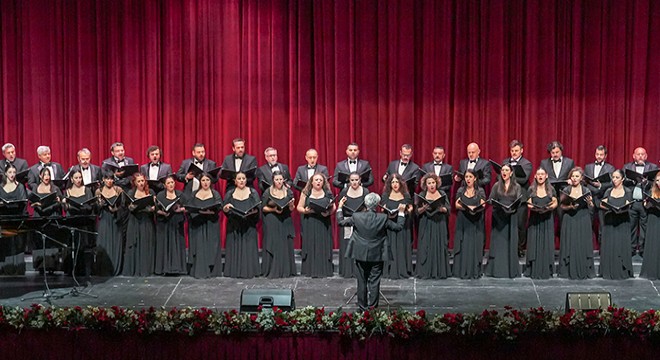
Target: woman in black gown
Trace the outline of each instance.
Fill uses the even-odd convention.
[[[114,174],[110,171],[103,171],[102,176],[102,180],[103,184],[101,188],[96,190],[96,194],[100,208],[99,219],[97,225],[97,234],[96,259],[95,274],[99,276],[115,276],[121,273],[123,258],[123,253],[122,234],[120,221],[118,213],[122,202],[121,195],[123,191],[120,186],[114,186]]]
[[[338,197],[340,199],[346,197],[346,203],[344,207],[344,216],[349,217],[351,216],[353,212],[361,211],[364,206],[364,197],[369,193],[368,189],[362,186],[360,174],[356,172],[352,172],[349,176],[349,186],[341,190]],[[339,226],[339,237],[340,241],[338,275],[342,277],[347,278],[352,278],[356,272],[354,259],[345,258],[346,248],[347,248],[350,236],[350,228]]]
[[[223,210],[227,215],[226,238],[225,265],[224,276],[238,278],[252,278],[261,274],[258,253],[258,236],[256,227],[259,219],[259,211],[260,199],[256,190],[247,186],[247,179],[244,173],[238,172],[235,179],[235,188],[228,191],[225,197]],[[216,261],[216,266],[220,265]]]
[[[527,241],[527,255],[526,259],[527,263],[525,275],[533,279],[548,279],[552,277],[554,273],[555,245],[554,224],[554,211],[558,205],[557,197],[554,189],[547,180],[548,175],[544,168],[541,167],[536,170],[535,179],[529,190],[529,197],[527,201],[527,206],[530,210],[530,214],[528,222]]]
[[[412,225],[411,214],[413,209],[412,200],[406,184],[401,175],[394,173],[389,175],[386,180],[381,202],[388,214],[389,218],[395,221],[398,215],[398,207],[400,203],[406,205],[406,219],[404,224],[404,228],[400,231],[387,230],[389,247],[393,257],[393,261],[386,261],[384,264],[383,276],[391,279],[406,279],[413,275],[412,260]]]
[[[332,276],[333,272],[332,252],[333,246],[333,240],[330,215],[336,211],[336,206],[332,201],[332,195],[326,177],[321,173],[316,173],[312,177],[302,191],[297,207],[298,212],[302,215],[301,224],[302,250],[301,248],[302,261],[301,274],[310,277],[319,278]],[[313,201],[318,204],[328,204],[326,210],[320,211],[320,209],[314,210],[310,204]]]
[[[612,182],[612,187],[606,190],[601,202],[600,207],[605,210],[601,245],[600,252],[600,273],[603,278],[618,280],[634,277],[632,261],[630,254],[630,242],[628,241],[630,233],[630,217],[626,206],[632,203],[632,192],[623,186],[624,173],[620,170],[616,170],[611,174]],[[615,211],[608,208],[607,205],[611,205],[618,208],[625,207],[620,211]]]
[[[0,199],[4,200],[0,204],[0,218],[13,217],[27,217],[28,213],[26,208],[27,200],[27,193],[24,186],[16,180],[17,168],[10,164],[6,169],[0,185]],[[25,263],[24,259],[25,239],[25,233],[0,239],[0,275],[21,275],[25,274]],[[4,202],[12,202],[7,204]]]
[[[501,167],[500,179],[495,184],[491,192],[489,201],[493,204],[491,238],[487,265],[485,268],[485,274],[490,277],[509,278],[514,278],[520,276],[518,253],[518,217],[515,215],[518,207],[515,203],[521,201],[522,193],[520,185],[516,182],[514,173],[510,165],[506,164]]]
[[[649,193],[644,201],[644,206],[647,211],[647,224],[644,256],[640,276],[652,280],[660,279],[660,173],[657,173]]]
[[[172,275],[179,275],[187,273],[184,226],[185,220],[184,213],[185,209],[182,204],[188,203],[182,192],[175,189],[175,175],[171,174],[164,179],[164,191],[160,191],[156,197],[157,202],[156,231],[155,273],[161,275],[167,274]]]
[[[482,276],[483,251],[485,240],[485,226],[484,219],[485,193],[483,189],[478,187],[477,177],[473,170],[466,170],[464,177],[464,186],[460,187],[456,195],[456,201],[455,205],[458,211],[456,222],[454,241],[454,253],[453,276],[465,279],[476,279]]]
[[[440,190],[441,181],[435,173],[428,173],[421,179],[421,187],[423,191],[418,195],[417,210],[419,217],[418,249],[417,253],[416,276],[421,279],[442,279],[447,278],[450,274],[448,247],[448,238],[447,225],[450,208],[448,197],[444,191]],[[433,205],[436,201],[440,202],[437,206]]]
[[[155,206],[148,206],[141,208],[129,202],[127,206],[129,213],[126,240],[126,245],[123,268],[123,275],[130,276],[148,276],[154,274],[155,262],[155,227],[154,220]],[[136,173],[133,177],[132,182],[133,188],[126,193],[129,198],[133,200],[138,200],[147,197],[155,197],[153,191],[149,189],[148,183],[145,176],[140,173]]]
[[[193,193],[189,203],[192,206],[201,210],[193,212],[192,208],[187,209],[189,214],[189,250],[188,263],[191,264],[190,275],[196,278],[207,278],[213,275],[221,276],[222,272],[221,253],[221,242],[219,218],[219,211],[222,205],[222,200],[219,193],[215,190],[211,189],[212,180],[210,174],[204,173],[199,176],[200,185],[198,190]],[[221,261],[216,261],[217,257]]]
[[[569,172],[569,186],[565,187],[560,195],[560,206],[563,211],[560,236],[560,254],[558,272],[560,277],[572,279],[585,279],[595,277],[591,221],[591,214],[594,205],[588,188],[582,185],[583,173],[582,168],[576,167]]]
[[[61,190],[52,183],[50,171],[48,167],[43,167],[39,174],[40,181],[38,185],[34,187],[34,193],[40,197],[44,197],[54,193],[56,197],[55,201],[49,204],[41,203],[40,201],[32,202],[31,205],[34,209],[33,218],[56,217],[61,217],[62,213],[61,201],[63,198]],[[33,264],[34,268],[43,271],[44,267],[44,253],[53,253],[54,250],[49,251],[46,249],[53,249],[59,246],[49,241],[45,241],[45,249],[43,240],[36,240],[34,244],[35,252],[33,252]],[[51,256],[47,256],[45,269],[51,272],[58,269],[58,258]],[[48,234],[54,237],[59,241],[66,241],[62,236],[67,236],[60,232]],[[34,232],[32,235],[34,240],[37,236]]]
[[[79,273],[83,271],[84,276],[88,278],[91,274],[94,257],[95,238],[92,234],[96,221],[95,213],[97,206],[97,202],[90,202],[94,197],[92,190],[83,185],[83,177],[80,169],[69,173],[70,185],[66,191],[63,203],[66,210],[66,215],[69,220],[68,226],[79,229],[81,231],[74,231],[73,248],[76,252],[72,259],[69,255],[65,260],[65,268],[67,272],[74,271],[73,266],[73,260],[77,259],[75,272]],[[75,220],[71,219],[75,216]]]
[[[262,274],[262,275],[268,278],[277,278],[288,277],[296,275],[293,240],[295,236],[295,231],[291,215],[295,206],[293,192],[288,188],[284,186],[285,182],[282,172],[274,171],[272,177],[272,185],[264,191],[262,198],[263,226]]]

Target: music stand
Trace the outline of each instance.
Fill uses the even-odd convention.
[[[76,272],[77,262],[81,245],[80,237],[80,233],[85,233],[91,235],[96,235],[99,233],[83,229],[87,222],[89,222],[96,217],[95,216],[85,215],[75,215],[60,219],[55,226],[61,229],[69,230],[71,237],[72,274],[75,285],[67,293],[62,296],[70,295],[76,297],[81,295],[93,298],[98,298],[98,295],[83,292],[77,288],[82,287],[76,277]],[[76,232],[78,235],[76,238]]]
[[[48,239],[55,243],[60,245],[65,248],[69,246],[45,234],[43,231],[50,223],[52,220],[45,218],[43,219],[34,219],[29,222],[36,225],[39,227],[39,230],[33,230],[42,237],[42,245],[44,250],[44,254],[43,267],[44,265],[43,277],[45,289],[41,295],[37,295],[26,297],[22,297],[21,300],[22,301],[37,299],[43,298],[49,305],[53,305],[50,299],[61,299],[68,294],[64,294],[54,293],[50,288],[48,282],[48,275],[45,266],[45,258],[46,240]],[[19,230],[25,223],[24,221],[19,228]],[[39,223],[43,222],[43,224]]]

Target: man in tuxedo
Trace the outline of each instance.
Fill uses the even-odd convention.
[[[29,169],[27,161],[21,158],[16,157],[16,150],[14,145],[10,143],[7,143],[2,146],[2,151],[4,159],[0,160],[0,174],[4,173],[5,169],[9,164],[13,165],[16,169],[18,174]]]
[[[547,146],[547,150],[550,155],[550,158],[541,160],[540,167],[544,169],[548,175],[548,181],[554,186],[558,193],[557,192],[558,199],[560,194],[559,193],[564,187],[568,185],[569,174],[571,169],[575,167],[574,161],[572,159],[563,156],[563,145],[557,141],[553,141]]]
[[[571,159],[563,156],[563,145],[557,141],[553,141],[547,145],[547,151],[551,158],[541,160],[540,167],[544,169],[548,176],[548,180],[555,189],[557,193],[557,199],[560,200],[561,193],[562,189],[568,185],[570,172],[575,166],[574,161]],[[558,219],[555,231],[557,235],[560,231],[563,212],[560,205],[555,210]]]
[[[238,172],[248,172],[250,173],[246,173],[247,182],[247,186],[254,188],[255,172],[249,172],[252,169],[256,169],[258,165],[256,157],[245,153],[245,140],[241,138],[235,138],[232,142],[232,147],[233,153],[225,157],[221,166],[222,168]],[[226,184],[226,191],[235,188],[234,180],[228,180]]]
[[[282,173],[286,186],[290,187],[292,183],[289,167],[286,165],[278,162],[278,153],[276,149],[272,147],[267,147],[264,152],[266,163],[257,169],[256,176],[259,183],[258,185],[261,192],[262,193],[272,185],[272,176],[273,172],[278,171]]]
[[[458,172],[463,173],[467,170],[472,170],[476,172],[482,171],[477,182],[479,186],[483,188],[488,196],[491,179],[491,166],[489,161],[479,157],[481,151],[477,143],[470,143],[467,147],[467,158],[460,160]],[[454,181],[459,182],[463,180],[462,176],[454,175]]]
[[[523,157],[523,143],[518,140],[512,140],[509,144],[509,150],[510,156],[502,160],[502,164],[508,164],[512,166],[520,166],[524,172],[524,176],[519,176],[516,172],[516,182],[520,185],[523,190],[523,194],[528,194],[529,185],[529,181],[533,168],[532,162]],[[516,216],[518,217],[518,230],[519,240],[518,253],[521,258],[523,256],[527,241],[527,228],[528,210],[526,202],[521,201],[521,203],[516,212]]]
[[[436,146],[433,150],[433,161],[425,163],[422,167],[422,171],[426,173],[434,173],[439,177],[443,175],[452,174],[453,172],[453,166],[447,163],[443,163],[446,155],[444,147],[440,146]],[[442,183],[439,189],[443,191],[447,194],[451,193],[452,182]]]
[[[332,184],[340,190],[348,186],[348,180],[342,183],[339,179],[339,173],[349,174],[353,172],[356,172],[361,175],[368,171],[369,171],[368,175],[362,176],[362,186],[366,188],[370,186],[374,183],[373,173],[372,173],[370,164],[367,160],[357,159],[360,151],[357,143],[350,143],[346,148],[347,159],[337,163],[335,169]]]
[[[301,182],[307,183],[310,178],[316,173],[320,173],[324,174],[329,179],[329,173],[327,167],[324,165],[318,164],[318,153],[316,149],[311,148],[306,151],[305,158],[308,164],[299,166],[297,169],[295,177],[293,181],[293,185],[298,191],[302,191],[305,186],[299,186],[298,183]]]
[[[38,157],[40,161],[36,164],[29,168],[28,179],[28,185],[31,190],[35,191],[40,182],[40,172],[45,167],[49,169],[52,180],[60,180],[64,177],[65,173],[62,166],[59,163],[51,161],[51,149],[47,146],[42,145],[37,148]]]
[[[612,187],[611,181],[602,183],[597,181],[593,182],[586,181],[586,187],[590,190],[594,204],[594,210],[593,219],[598,219],[598,227],[594,230],[597,234],[598,242],[601,243],[602,228],[603,230],[604,212],[600,208],[600,202],[606,190]],[[584,172],[585,176],[591,178],[596,178],[605,174],[610,174],[616,170],[614,166],[606,161],[607,153],[607,148],[603,145],[596,146],[595,155],[595,161],[585,165]]]
[[[129,165],[135,164],[133,159],[125,156],[125,151],[124,144],[120,142],[114,142],[110,148],[111,156],[103,161],[102,166],[102,170],[113,172],[115,176],[115,185],[121,187],[124,191],[128,191],[132,186],[131,182],[133,177],[132,175],[128,175],[120,168]]]
[[[140,167],[140,171],[148,180],[152,180],[150,188],[156,193],[164,190],[164,184],[160,181],[164,178],[173,173],[171,165],[161,161],[162,152],[159,146],[153,145],[147,149],[147,155],[149,159],[149,163],[145,164]]]
[[[91,152],[88,148],[84,148],[79,150],[77,154],[78,164],[74,165],[70,168],[68,173],[71,174],[75,171],[80,171],[82,175],[83,180],[83,184],[87,185],[98,181],[99,183],[102,179],[102,172],[100,167],[91,163]]]
[[[632,254],[634,255],[637,250],[641,256],[643,256],[647,219],[647,212],[643,205],[643,201],[644,197],[643,193],[648,191],[653,184],[645,178],[642,182],[637,182],[632,179],[626,178],[623,185],[632,190],[633,202],[629,212],[631,223],[631,242]],[[633,157],[633,162],[626,163],[623,168],[624,172],[627,170],[642,174],[654,170],[658,170],[658,166],[652,163],[647,162],[647,153],[644,147],[639,147],[634,150]]]
[[[413,153],[412,145],[408,144],[403,144],[400,149],[400,159],[390,162],[386,171],[381,180],[385,182],[390,175],[396,173],[402,176],[403,180],[406,181],[410,195],[414,194],[416,188],[419,182],[419,166],[411,160]]]
[[[202,143],[197,143],[193,145],[192,152],[192,158],[183,160],[176,175],[177,181],[184,183],[184,193],[190,196],[199,189],[200,184],[199,180],[192,171],[188,171],[191,165],[192,164],[207,173],[216,168],[216,162],[206,158],[205,145]],[[218,180],[214,176],[210,176],[212,183],[215,184]]]
[[[355,260],[357,272],[357,291],[358,305],[361,310],[378,307],[380,280],[382,274],[384,261],[392,260],[390,248],[387,242],[387,230],[401,231],[405,221],[404,213],[406,204],[399,204],[397,221],[390,220],[386,214],[375,212],[376,208],[381,199],[377,193],[370,193],[365,196],[364,202],[366,211],[353,213],[351,217],[344,217],[342,208],[346,201],[346,196],[340,200],[337,212],[337,219],[340,226],[352,226],[353,230],[346,251],[346,257]]]

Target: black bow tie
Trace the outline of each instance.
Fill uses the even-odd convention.
[[[84,168],[82,167],[81,166],[81,171],[89,171],[89,167]]]
[[[44,167],[50,167],[53,165],[50,163],[45,163],[41,166]]]
[[[643,167],[646,165],[644,164],[635,164],[635,166],[639,167]]]
[[[159,167],[159,163],[151,163],[150,166],[153,167]]]
[[[278,164],[276,163],[272,165],[269,165],[271,169],[276,168],[274,167],[278,167]]]
[[[316,165],[314,166],[307,165],[307,169],[316,169]]]
[[[194,164],[203,164],[204,160],[194,160]]]
[[[123,159],[121,160],[116,158],[114,159],[116,163],[123,163],[126,161]]]
[[[349,164],[355,164],[358,162],[355,160],[349,160]]]
[[[512,159],[514,158],[510,159],[510,163],[517,163],[520,161],[515,159]]]
[[[237,159],[241,159],[242,161],[243,157],[243,156],[234,155],[234,158]]]
[[[408,165],[408,163],[401,162],[400,165],[400,166],[404,166],[404,167]]]
[[[469,163],[476,163],[477,160],[469,160]]]
[[[560,163],[561,161],[561,159],[556,159],[558,160],[552,159],[550,160],[554,163]]]
[[[432,165],[436,166],[442,166],[442,162],[437,162]]]
[[[597,166],[602,166],[603,164],[603,162],[595,162],[594,165]]]

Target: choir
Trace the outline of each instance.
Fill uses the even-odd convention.
[[[279,162],[276,148],[270,147],[264,150],[265,164],[258,168],[257,158],[246,153],[245,139],[239,138],[232,141],[232,151],[219,166],[207,158],[204,143],[192,146],[192,158],[184,160],[175,174],[171,165],[161,161],[162,151],[157,145],[147,148],[148,163],[139,166],[125,154],[124,144],[117,142],[110,146],[111,156],[99,166],[92,164],[92,153],[84,147],[77,154],[78,163],[66,170],[52,158],[49,146],[37,147],[38,163],[31,166],[16,156],[15,146],[7,142],[2,148],[3,158],[0,162],[0,222],[22,219],[71,219],[59,227],[70,229],[77,242],[79,267],[66,270],[101,276],[189,275],[198,278],[221,276],[240,278],[264,277],[273,278],[297,276],[293,241],[295,237],[294,216],[300,216],[302,276],[328,277],[334,274],[333,254],[334,234],[339,234],[339,277],[355,277],[355,262],[344,257],[353,230],[349,225],[332,229],[332,218],[342,200],[344,218],[364,210],[364,199],[375,179],[369,161],[359,158],[360,150],[355,142],[346,147],[346,159],[338,162],[331,177],[326,166],[318,164],[318,152],[312,148],[305,153],[306,164],[299,166],[293,179],[287,165]],[[444,279],[451,276],[474,280],[482,276],[513,278],[523,275],[537,280],[556,276],[582,280],[596,276],[592,237],[600,243],[600,276],[609,279],[633,278],[632,255],[643,255],[642,278],[660,278],[660,174],[658,166],[647,161],[646,149],[639,147],[633,151],[633,161],[618,169],[607,161],[607,147],[597,146],[594,161],[581,168],[563,154],[563,145],[555,140],[547,146],[548,155],[534,172],[532,163],[523,156],[523,143],[514,139],[509,145],[510,156],[499,162],[481,158],[479,144],[470,143],[456,170],[445,161],[445,150],[441,145],[433,148],[433,160],[420,166],[413,162],[412,144],[401,145],[398,159],[391,161],[382,177],[384,185],[379,208],[391,218],[397,218],[400,204],[405,206],[403,230],[387,232],[387,247],[391,255],[382,269],[386,278]],[[0,274],[24,273],[23,251],[43,250],[43,257],[34,259],[36,269],[49,270],[45,249],[55,245],[35,241],[36,236],[4,228],[0,245]],[[484,264],[487,207],[491,216],[490,245]],[[453,252],[449,250],[449,217],[456,215]],[[215,185],[221,178],[225,183],[224,200]],[[559,235],[559,253],[555,269],[555,235]],[[259,252],[259,221],[263,227],[262,248]],[[520,274],[520,258],[525,258],[524,274]],[[224,227],[226,244],[221,248],[221,232]],[[415,235],[418,244],[415,258],[412,246]],[[497,176],[491,189],[492,171]],[[452,186],[458,189],[452,198]]]

